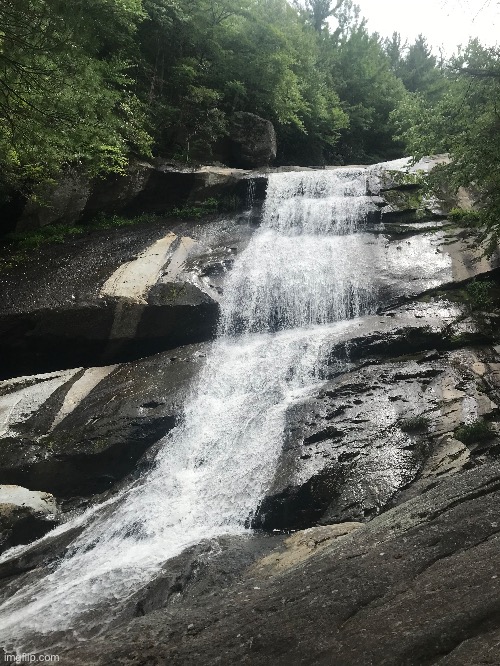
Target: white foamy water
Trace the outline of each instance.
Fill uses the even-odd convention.
[[[341,331],[347,318],[364,313],[371,307],[372,264],[369,247],[355,230],[372,206],[366,193],[366,169],[333,170],[271,174],[262,226],[237,259],[225,285],[219,333],[184,410],[183,421],[164,440],[153,469],[142,480],[84,518],[86,526],[51,573],[16,593],[0,608],[0,633],[8,648],[26,651],[40,645],[41,638],[63,632],[68,640],[85,636],[93,628],[103,629],[129,599],[160,570],[165,561],[203,539],[245,531],[245,524],[258,507],[272,479],[281,450],[286,408],[317,381],[336,329]]]

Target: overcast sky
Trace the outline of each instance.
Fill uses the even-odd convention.
[[[500,0],[355,0],[355,4],[360,6],[362,15],[368,20],[368,29],[372,32],[378,32],[384,36],[389,36],[395,31],[400,32],[404,39],[411,41],[420,33],[424,34],[433,47],[443,47],[447,55],[451,55],[459,44],[466,44],[470,37],[478,37],[483,44],[492,45],[500,41]],[[438,50],[434,48],[436,55]]]

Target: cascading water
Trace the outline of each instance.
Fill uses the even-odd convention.
[[[368,245],[361,242],[355,230],[372,206],[366,194],[366,169],[347,169],[271,174],[262,225],[234,265],[226,281],[218,335],[185,408],[183,422],[166,437],[153,469],[139,482],[83,517],[86,526],[51,573],[17,592],[0,608],[0,632],[9,651],[33,649],[50,636],[72,640],[99,629],[122,609],[127,600],[158,573],[165,561],[201,540],[223,534],[244,532],[249,516],[256,510],[271,482],[281,449],[286,409],[295,398],[318,380],[332,334],[331,324],[366,312],[370,307],[371,264]],[[10,550],[3,559],[13,557]]]

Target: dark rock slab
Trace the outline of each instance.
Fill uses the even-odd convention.
[[[205,665],[245,663],[256,665],[341,664],[345,666],[421,666],[425,664],[498,664],[498,636],[500,631],[499,554],[500,467],[497,463],[444,479],[428,492],[374,519],[371,523],[329,541],[323,549],[312,546],[308,556],[299,555],[286,567],[279,552],[274,558],[278,565],[273,571],[269,556],[253,567],[237,583],[216,597],[193,600],[149,613],[61,654],[61,663],[91,666],[112,663]]]
[[[32,260],[0,276],[0,297],[3,301],[0,316],[0,378],[45,372],[82,365],[89,366],[130,360],[166,349],[210,339],[214,336],[219,312],[218,299],[221,280],[211,278],[220,267],[227,271],[226,263],[247,243],[253,230],[245,220],[223,218],[206,223],[173,225],[172,221],[95,233],[82,237],[74,237],[63,244],[41,247]]]
[[[146,358],[134,363],[86,369],[82,368],[7,381],[0,384],[0,400],[4,413],[3,431],[0,437],[0,482],[24,485],[34,490],[48,491],[60,497],[71,497],[102,492],[131,472],[143,454],[173,427],[182,411],[182,406],[190,382],[202,363],[206,350],[199,346],[191,346]]]

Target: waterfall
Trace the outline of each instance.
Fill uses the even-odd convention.
[[[363,243],[357,230],[372,205],[366,194],[367,169],[343,169],[270,174],[262,224],[244,251],[236,259],[225,285],[218,335],[186,403],[182,422],[165,437],[152,469],[142,479],[112,499],[84,515],[85,528],[73,542],[62,560],[44,577],[19,590],[0,608],[0,632],[9,649],[22,651],[58,640],[74,640],[99,630],[121,610],[131,596],[158,574],[166,561],[202,539],[245,532],[249,517],[258,507],[270,485],[280,455],[287,407],[320,381],[321,368],[336,330],[345,328],[347,319],[367,312],[372,306],[371,287],[372,264],[369,244]],[[68,523],[56,529],[64,532]]]

